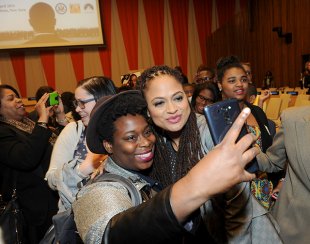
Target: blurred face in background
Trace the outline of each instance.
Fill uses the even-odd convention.
[[[79,114],[84,125],[87,126],[89,122],[91,112],[93,109],[96,103],[96,102],[93,95],[92,95],[81,86],[75,89],[75,97],[76,101],[75,102],[76,112]]]
[[[214,77],[213,73],[207,70],[202,70],[204,71],[201,71],[197,74],[196,79],[196,83],[199,84],[200,84],[211,81],[212,83]]]
[[[1,101],[0,110],[0,115],[7,119],[11,119],[19,121],[21,121],[26,114],[25,108],[23,103],[21,99],[10,89],[2,89],[1,95],[0,97]]]
[[[251,67],[249,63],[242,63],[242,66],[244,69],[248,78],[248,81],[251,85],[252,81],[252,74]]]
[[[194,91],[194,89],[193,85],[189,84],[184,84],[183,87],[185,93],[188,98],[192,96]]]
[[[236,98],[239,101],[243,101],[246,99],[248,88],[248,80],[247,76],[245,72],[242,68],[237,67],[233,67],[231,68],[226,70],[226,71],[222,79],[223,80],[219,82],[219,86],[222,91],[222,95],[224,99]]]
[[[133,73],[130,77],[130,86],[134,88],[135,87],[136,87],[137,80],[137,76],[134,74]]]
[[[208,89],[202,89],[196,99],[196,104],[194,109],[196,113],[203,114],[203,110],[205,106],[209,105],[214,103],[214,96],[212,92]]]

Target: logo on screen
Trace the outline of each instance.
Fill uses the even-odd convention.
[[[65,4],[61,3],[58,3],[55,7],[55,11],[59,14],[65,14],[67,12],[67,8]]]
[[[94,10],[94,6],[92,4],[88,3],[84,5],[84,10],[87,11],[93,11]]]
[[[70,13],[81,13],[80,4],[70,4]]]

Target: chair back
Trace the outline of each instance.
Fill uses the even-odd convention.
[[[269,102],[266,109],[266,114],[267,118],[273,120],[277,120],[279,118],[281,105],[282,101],[282,99],[280,98],[275,98],[271,97],[269,100]]]
[[[291,95],[289,94],[281,94],[280,97],[282,101],[281,104],[280,110],[280,114],[281,114],[283,110],[289,107],[289,104],[291,100]]]
[[[303,94],[299,94],[296,99],[294,106],[303,106],[304,103],[302,101],[304,100],[309,101],[309,99],[310,95]]]

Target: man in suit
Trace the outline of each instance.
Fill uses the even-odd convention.
[[[38,43],[56,43],[67,42],[66,40],[59,37],[55,31],[56,21],[54,9],[48,4],[43,2],[38,2],[31,7],[29,11],[29,22],[32,27],[34,31],[34,38],[26,43],[29,43],[27,44]]]
[[[297,107],[291,108],[284,111],[281,116],[282,126],[275,136],[272,146],[267,150],[266,154],[260,153],[257,157],[260,170],[268,172],[277,171],[283,169],[287,166],[287,170],[282,190],[280,191],[278,199],[272,213],[278,222],[280,229],[280,235],[284,243],[293,243],[297,244],[308,243],[310,239],[310,233],[309,229],[310,221],[310,151],[309,143],[310,133],[310,106]]]

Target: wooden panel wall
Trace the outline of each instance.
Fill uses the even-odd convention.
[[[262,82],[266,71],[269,70],[273,73],[276,87],[288,86],[293,87],[298,86],[298,83],[302,69],[302,54],[310,54],[310,0],[248,0],[248,8],[236,16],[229,22],[213,33],[207,41],[207,55],[208,65],[214,67],[219,57],[235,54],[243,61],[248,61],[252,64],[252,68],[254,76],[254,81],[258,87],[262,86]],[[284,38],[279,38],[276,32],[272,32],[272,27],[281,26],[284,33],[292,31],[293,39],[291,44],[286,44]]]

